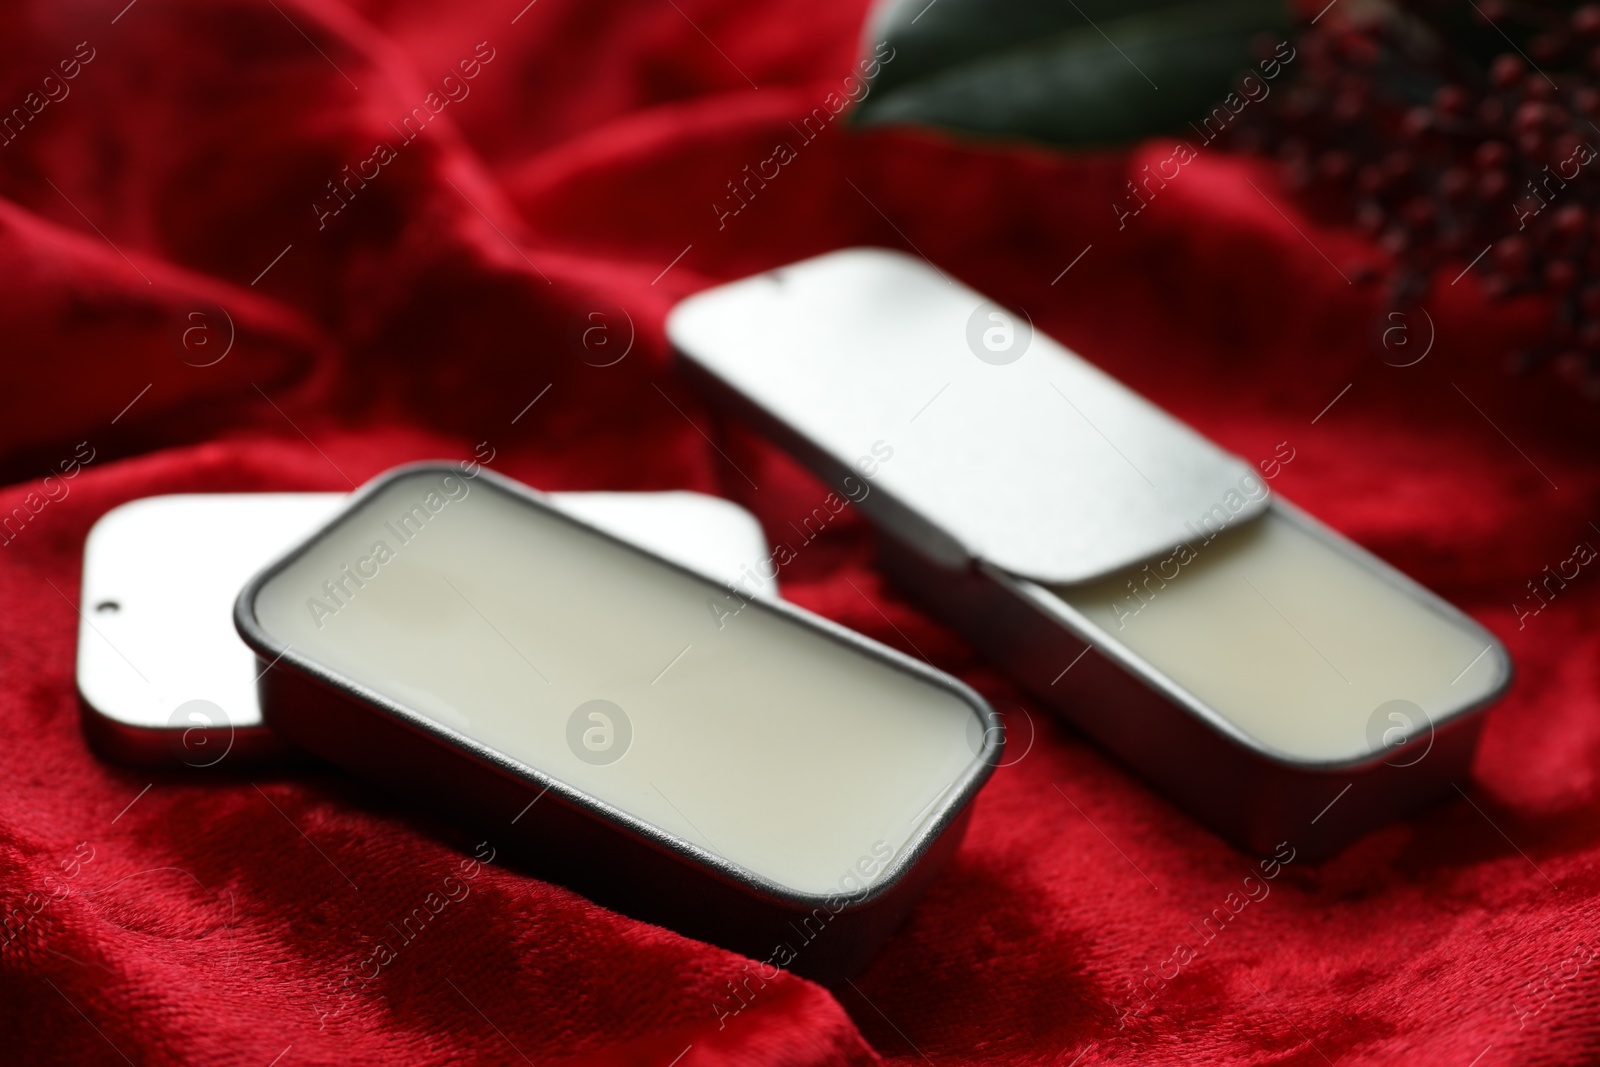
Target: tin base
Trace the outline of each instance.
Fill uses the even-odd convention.
[[[1031,691],[1040,701],[1102,745],[1135,773],[1213,831],[1249,854],[1268,855],[1283,841],[1309,860],[1325,859],[1376,827],[1406,816],[1453,792],[1454,783],[1466,781],[1483,721],[1481,710],[1455,716],[1435,730],[1423,757],[1410,752],[1348,765],[1312,769],[1272,759],[1227,737],[1112,660],[1005,580],[976,565],[958,571],[927,559],[905,543],[880,532],[879,562],[885,571],[943,621],[965,635],[989,659]]]
[[[377,782],[406,783],[405,801],[426,800],[429,810],[447,809],[498,847],[503,843],[530,873],[572,889],[603,906],[825,983],[838,983],[860,970],[904,919],[929,882],[959,848],[972,808],[967,804],[908,873],[888,891],[857,907],[843,896],[832,905],[805,910],[685,866],[680,858],[585,812],[508,770],[492,767],[314,679],[275,667],[269,670],[262,659],[261,702],[271,728],[284,739]]]

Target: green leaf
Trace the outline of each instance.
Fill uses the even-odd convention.
[[[1248,43],[1257,33],[1286,30],[1291,16],[1283,0],[932,0],[893,0],[879,9],[869,27],[870,47],[877,44],[882,70],[853,117],[861,124],[926,124],[979,134],[1020,137],[1071,146],[1119,144],[1179,128],[1207,113],[1230,92],[1231,78],[1253,66]]]

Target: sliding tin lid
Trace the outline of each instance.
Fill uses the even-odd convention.
[[[1086,362],[1014,314],[908,254],[878,249],[845,249],[699,293],[677,304],[667,320],[668,337],[684,357],[844,466],[892,448],[892,458],[879,463],[860,506],[935,557],[954,563],[969,557],[1043,583],[1075,583],[1100,577],[1174,547],[1219,506],[1234,524],[1263,513],[1269,500],[1252,468]]]

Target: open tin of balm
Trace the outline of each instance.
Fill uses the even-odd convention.
[[[1246,850],[1268,853],[1285,840],[1307,856],[1327,855],[1370,828],[1434,799],[1467,774],[1485,708],[1508,685],[1512,668],[1504,648],[1484,628],[1394,569],[1271,493],[1257,472],[993,302],[908,255],[859,248],[836,252],[699,293],[674,307],[667,331],[689,377],[736,413],[768,432],[853,500],[880,527],[882,565],[981,650],[1201,820]],[[872,442],[888,443],[871,462],[859,462]]]
[[[822,979],[846,975],[866,961],[959,843],[973,796],[992,770],[1002,745],[997,718],[981,697],[958,681],[822,618],[776,600],[751,599],[735,617],[718,610],[727,588],[554,507],[537,493],[488,471],[425,463],[388,472],[362,488],[325,527],[250,581],[234,607],[236,628],[264,665],[259,692],[266,724],[292,742],[395,789],[422,789],[488,831],[526,841],[533,869],[618,910]]]

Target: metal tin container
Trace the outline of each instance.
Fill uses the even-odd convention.
[[[696,293],[673,308],[667,329],[684,373],[715,401],[773,437],[875,520],[884,569],[1019,681],[1204,823],[1249,852],[1268,853],[1285,840],[1307,857],[1327,856],[1369,829],[1445,794],[1467,774],[1485,708],[1510,684],[1510,658],[1493,635],[1436,596],[1270,492],[1255,467],[1227,453],[1033,328],[1031,323],[909,255],[853,248]]]
[[[520,842],[531,869],[621,911],[824,980],[844,977],[869,959],[959,843],[975,793],[992,770],[1003,744],[995,715],[980,696],[954,679],[783,601],[750,598],[733,618],[708,608],[726,598],[727,587],[550,506],[538,493],[488,472],[425,464],[389,471],[361,489],[330,523],[250,581],[235,604],[235,627],[263,665],[259,699],[267,724],[286,739],[377,782],[451,807],[497,840]]]

